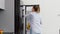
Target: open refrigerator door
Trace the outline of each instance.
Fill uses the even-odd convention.
[[[35,5],[20,5],[20,17],[22,18],[23,24],[23,34],[30,34],[30,24],[28,20],[29,17],[28,17],[31,12],[32,12],[32,7]]]

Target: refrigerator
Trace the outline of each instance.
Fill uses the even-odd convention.
[[[28,19],[29,18],[25,16],[28,15],[32,12],[32,7],[35,5],[20,5],[20,18],[21,16],[23,23],[22,21],[23,25],[23,32],[22,30],[23,34],[30,34],[30,30],[27,29]]]

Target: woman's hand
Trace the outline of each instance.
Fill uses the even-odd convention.
[[[30,30],[30,23],[27,24],[27,29]]]

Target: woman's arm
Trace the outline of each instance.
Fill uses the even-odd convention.
[[[42,24],[42,18],[40,16],[40,24]]]
[[[33,18],[33,15],[30,14],[27,18],[28,18],[27,22],[28,21],[27,25],[27,29],[30,30],[30,24]]]
[[[28,21],[27,25],[27,29],[30,30],[30,23]]]

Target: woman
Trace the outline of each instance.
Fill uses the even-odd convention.
[[[28,20],[30,24],[30,34],[41,34],[40,30],[41,20],[40,16],[39,12],[40,14],[40,9],[39,5],[34,5],[36,6],[33,6],[31,14],[29,16]]]

